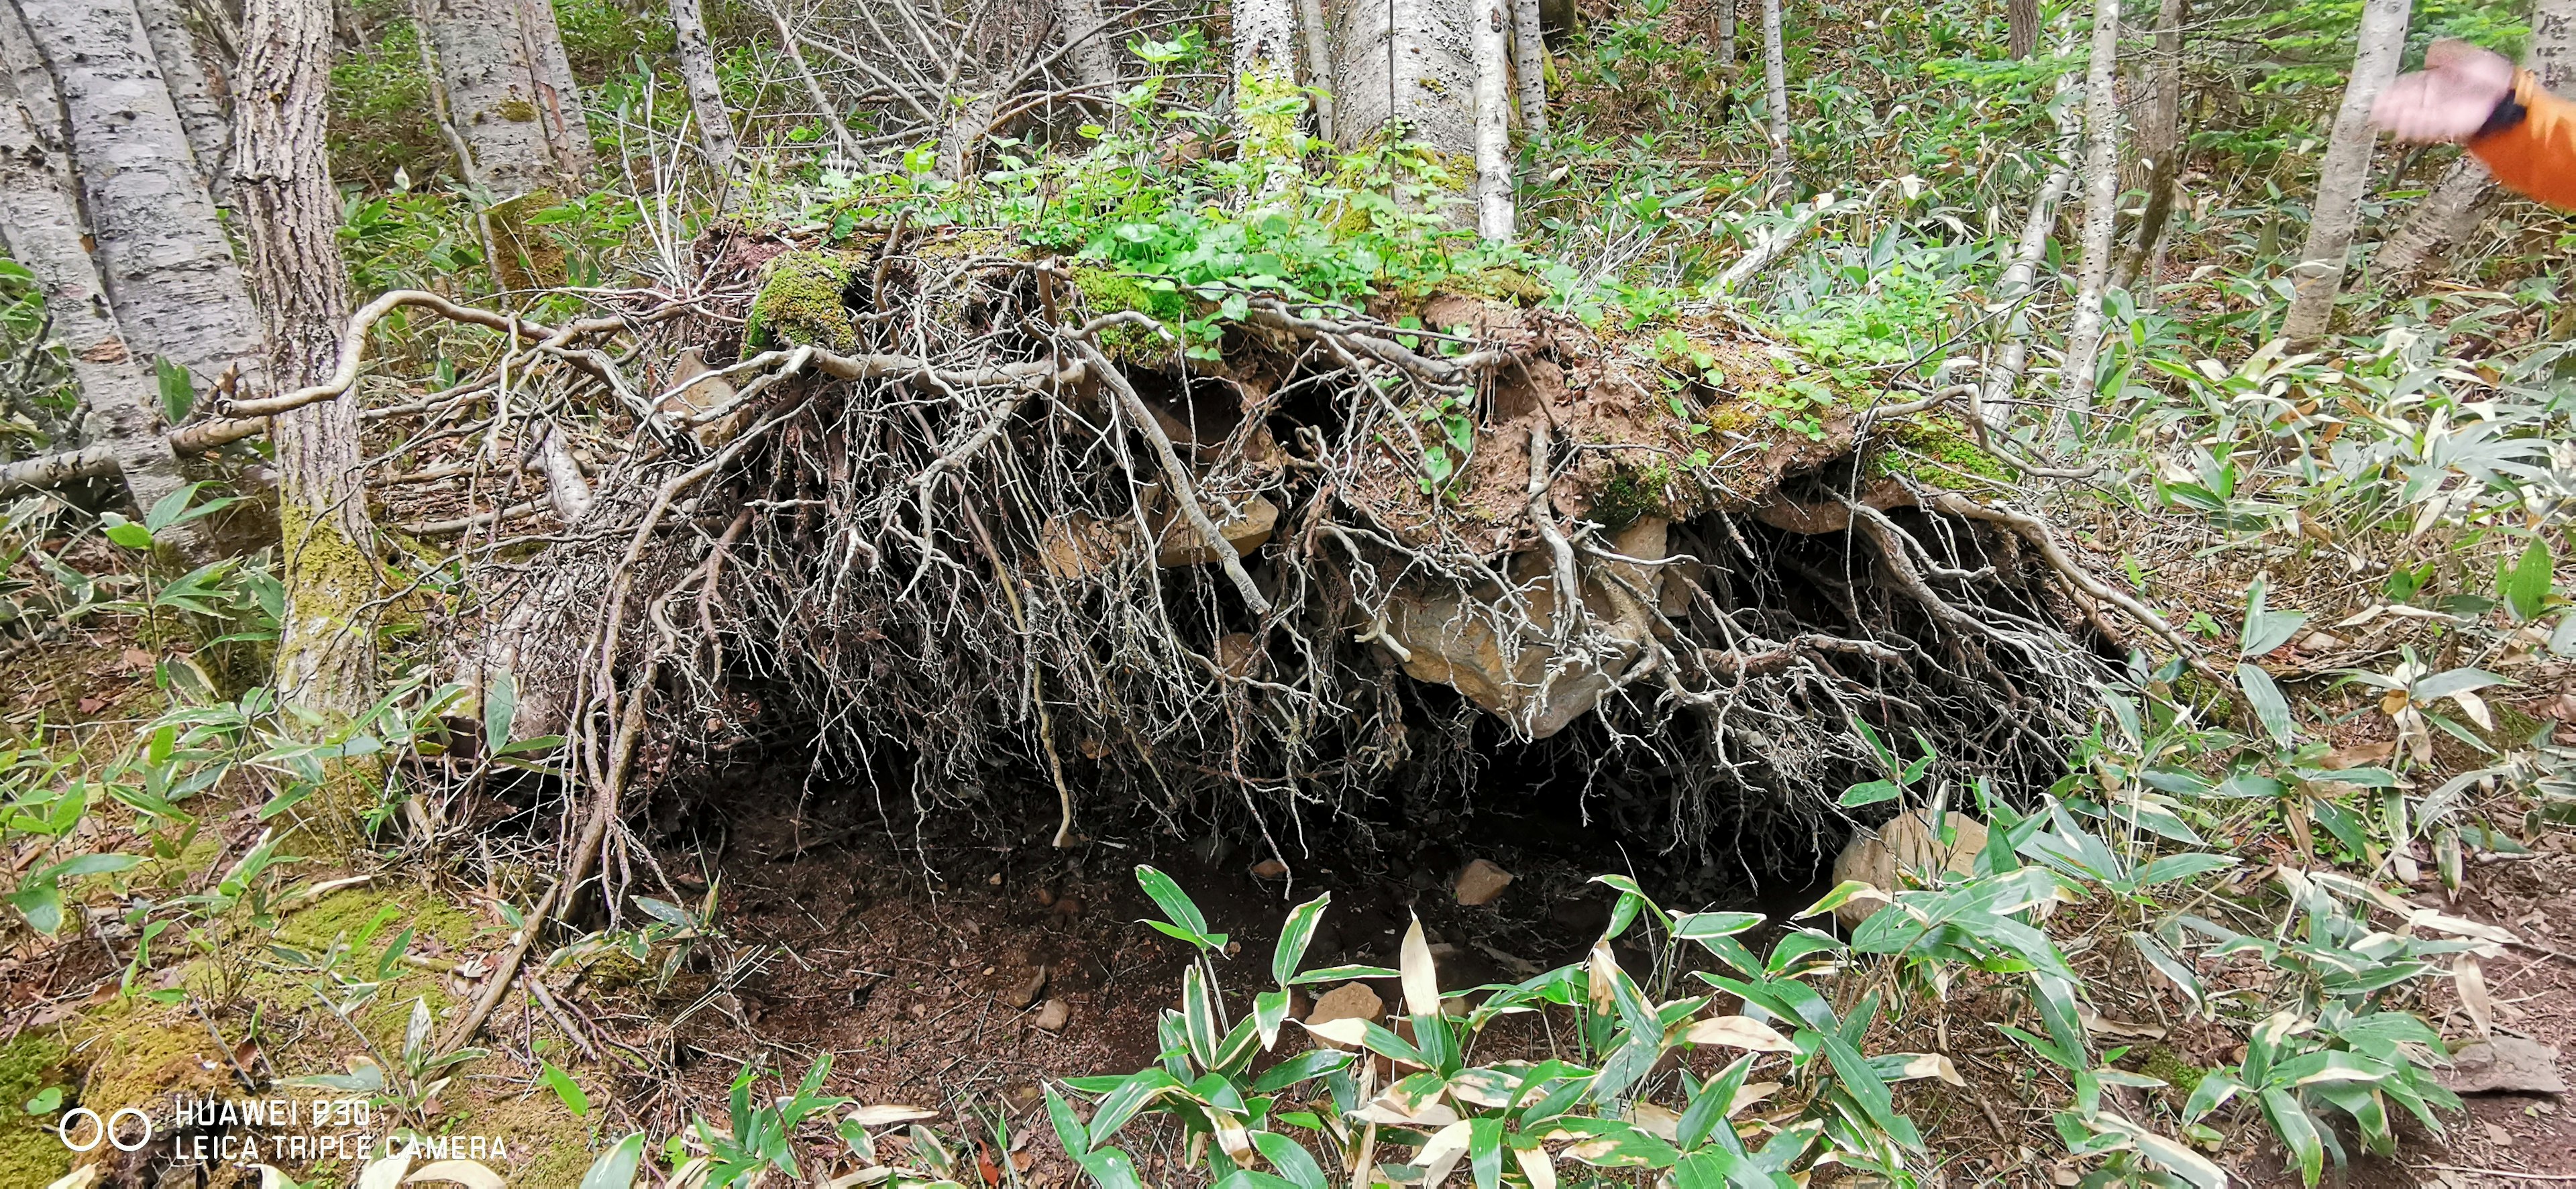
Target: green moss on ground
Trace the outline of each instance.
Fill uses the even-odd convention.
[[[2209,1071],[2194,1066],[2169,1047],[2159,1044],[2148,1049],[2140,1062],[2139,1072],[2166,1082],[2169,1091],[2179,1101],[2187,1101]]]
[[[754,299],[744,329],[745,341],[755,348],[808,345],[839,351],[851,350],[857,342],[856,327],[844,296],[852,277],[849,262],[835,254],[811,249],[786,252],[769,262],[766,281]]]
[[[1593,498],[1587,510],[1587,517],[1611,532],[1618,532],[1645,515],[1668,516],[1663,494],[1673,477],[1670,466],[1661,460],[1643,467],[1621,467]]]
[[[1891,441],[1872,454],[1870,472],[1880,477],[1900,476],[1943,487],[1955,487],[1981,480],[2002,483],[2013,481],[2013,473],[1979,446],[1966,426],[1953,416],[1940,415],[1913,417],[1889,429]]]
[[[78,1017],[70,1025],[76,1039],[71,1060],[85,1067],[80,1102],[104,1117],[123,1107],[137,1106],[175,1094],[223,1095],[235,1089],[202,1021],[182,1008],[167,1007],[138,996],[108,1000]]]
[[[59,1109],[73,1105],[74,1100],[65,1067],[67,1048],[49,1032],[30,1030],[0,1049],[0,1185],[45,1186],[69,1171],[73,1157],[49,1128],[59,1115],[56,1111],[32,1116],[23,1109],[26,1103],[48,1087],[61,1087],[65,1094]]]
[[[1071,271],[1075,289],[1081,294],[1090,317],[1120,312],[1141,312],[1163,323],[1178,323],[1190,315],[1190,299],[1179,291],[1148,288],[1142,280],[1114,269],[1092,266],[1077,266]],[[1140,362],[1167,357],[1174,348],[1172,342],[1142,327],[1115,326],[1104,329],[1096,340],[1104,353],[1115,359]]]

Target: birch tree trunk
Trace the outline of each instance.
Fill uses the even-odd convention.
[[[1106,96],[1115,93],[1119,85],[1119,76],[1116,66],[1116,41],[1106,27],[1107,22],[1100,0],[1055,0],[1056,19],[1067,45],[1067,58],[1079,86]]]
[[[316,384],[333,372],[350,313],[349,287],[335,237],[340,215],[326,151],[331,15],[328,0],[246,0],[236,180],[255,279],[272,349],[270,369],[279,386]],[[343,716],[359,713],[372,701],[376,662],[373,630],[356,617],[377,590],[374,538],[361,475],[358,413],[353,396],[308,404],[275,417],[270,431],[278,468],[287,596],[273,678],[282,695],[311,708]]]
[[[2115,91],[2119,26],[2119,0],[2096,0],[2086,87],[2086,154],[2083,170],[2085,202],[2077,302],[2061,373],[2060,417],[2089,406],[2095,393],[2096,363],[2103,334],[2103,299],[2108,280],[2119,189],[2119,109]]]
[[[472,154],[475,171],[497,200],[579,184],[591,164],[585,114],[569,74],[549,0],[431,0],[426,6],[429,35],[434,43],[453,122]]]
[[[1731,82],[1738,62],[1737,29],[1737,0],[1720,0],[1716,18],[1716,56]]]
[[[1532,137],[1543,136],[1547,130],[1547,91],[1546,74],[1548,55],[1544,40],[1539,0],[1512,0],[1513,39],[1511,55],[1516,81],[1522,128]],[[1725,36],[1731,38],[1731,11]]]
[[[128,348],[87,248],[78,206],[63,171],[67,162],[41,117],[18,97],[13,81],[0,89],[0,124],[0,238],[9,256],[34,276],[89,412],[83,436],[111,450],[133,505],[142,512],[185,485],[174,453],[161,431],[156,411],[157,385],[149,367]],[[17,25],[15,12],[0,14],[0,24]]]
[[[2007,0],[2007,54],[2012,59],[2027,59],[2035,50],[2040,24],[2040,14],[2037,0]]]
[[[229,150],[232,132],[231,121],[186,19],[186,10],[180,0],[137,0],[138,10],[166,86],[178,112],[200,177],[218,206],[230,205]]]
[[[700,145],[710,168],[729,185],[735,175],[739,146],[733,122],[726,106],[699,0],[669,0],[668,7],[675,27],[675,51],[698,125]]]
[[[1760,0],[1761,8],[1766,96],[1767,131],[1771,146],[1770,165],[1776,181],[1785,180],[1791,165],[1789,149],[1789,133],[1783,38],[1783,0]]]
[[[2414,291],[2446,258],[2451,247],[2471,233],[2494,208],[2501,196],[2484,164],[2464,152],[2448,168],[2403,227],[2380,248],[2373,262],[2390,291],[2404,293]],[[2576,0],[2537,0],[2532,18],[2530,47],[2525,63],[2548,90],[2563,91],[2576,77]]]
[[[2057,160],[2034,197],[2011,262],[1997,282],[1997,301],[2010,310],[2000,344],[1978,396],[1978,414],[1990,428],[2001,429],[2011,422],[2014,393],[2027,367],[2033,325],[2029,312],[2038,265],[2043,257],[2057,208],[2072,185],[2074,159],[2080,137],[2075,120],[2061,113],[2058,118],[2060,141]],[[2060,93],[2072,86],[2072,75],[2060,79]]]
[[[2294,295],[2284,319],[2282,334],[2296,351],[2313,347],[2325,336],[2340,289],[2368,178],[2376,136],[2368,117],[2373,100],[2396,76],[2410,18],[2411,0],[2364,0],[2356,58],[2321,168],[2308,234],[2292,274]]]
[[[2148,272],[2169,218],[2186,149],[2181,128],[2181,69],[2182,27],[2187,14],[2187,0],[2161,0],[2155,31],[2148,104],[2139,123],[2136,151],[2146,178],[2147,198],[2138,223],[2134,247],[2121,261],[2111,283],[2113,288],[2136,288],[2137,279]],[[2155,278],[2146,276],[2150,289]]]
[[[116,318],[131,351],[184,365],[204,385],[238,362],[255,367],[262,352],[260,324],[176,108],[132,0],[14,0],[34,49],[43,59],[61,105],[73,171],[82,189],[91,237]]]
[[[1476,77],[1469,34],[1468,6],[1460,0],[1357,0],[1336,6],[1341,26],[1336,65],[1336,142],[1351,149],[1393,126],[1439,151],[1465,157],[1473,152],[1472,96]]]
[[[1510,116],[1508,49],[1511,25],[1505,6],[1511,0],[1472,0],[1470,25],[1477,76],[1474,93],[1479,235],[1489,243],[1508,243],[1514,236],[1515,204],[1509,140]]]

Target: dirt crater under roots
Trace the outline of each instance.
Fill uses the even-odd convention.
[[[1074,847],[1115,824],[1148,819],[1164,838],[1234,837],[1254,856],[1309,862],[1322,826],[1453,811],[1447,830],[1526,809],[1527,788],[1581,787],[1578,805],[1675,869],[1779,875],[1777,856],[1825,854],[1847,832],[1841,790],[1886,774],[1864,731],[2019,800],[2056,777],[2086,693],[2119,639],[2044,527],[1949,491],[1979,477],[1966,436],[1927,401],[1778,415],[1795,358],[1715,313],[1681,321],[1691,356],[1485,297],[1439,293],[1403,303],[1436,332],[1399,328],[1363,312],[1252,295],[1217,337],[1186,350],[1093,270],[997,251],[990,235],[906,233],[899,222],[835,247],[733,227],[700,244],[721,292],[647,348],[662,397],[636,400],[640,449],[608,471],[577,530],[532,557],[488,553],[473,581],[497,594],[442,626],[465,679],[515,678],[519,738],[560,731],[597,798],[592,816],[687,818],[695,798],[739,796],[750,756],[811,755],[814,784],[864,787],[897,832],[956,817],[1017,844],[1006,807],[1047,806],[1048,841]]]

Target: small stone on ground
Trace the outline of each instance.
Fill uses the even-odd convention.
[[[1462,906],[1480,906],[1489,904],[1499,897],[1515,878],[1511,873],[1484,859],[1480,858],[1471,862],[1458,876],[1454,886],[1455,901]]]
[[[1034,1021],[1035,1026],[1043,1031],[1054,1032],[1061,1031],[1069,1021],[1070,1012],[1069,1005],[1062,999],[1049,999],[1040,1008]]]
[[[2512,1037],[2496,1037],[2488,1041],[2466,1045],[2453,1054],[2454,1067],[2439,1072],[2439,1081],[2457,1094],[2502,1093],[2531,1093],[2564,1094],[2567,1088],[2558,1068],[2559,1049],[2530,1040]]]

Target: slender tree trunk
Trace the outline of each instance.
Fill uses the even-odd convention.
[[[168,89],[132,0],[14,0],[35,48],[46,64],[62,108],[74,173],[83,188],[88,224],[117,320],[132,351],[184,365],[205,385],[236,362],[255,366],[262,352],[258,318]]]
[[[1321,0],[1297,0],[1297,17],[1307,73],[1305,77],[1308,85],[1315,89],[1314,108],[1317,138],[1330,142],[1336,137],[1336,105],[1333,93],[1335,69],[1331,53],[1329,28]]]
[[[180,0],[137,0],[139,14],[168,90],[180,116],[201,179],[219,206],[230,205],[228,157],[232,131],[230,118],[187,22],[186,10]]]
[[[1477,76],[1474,94],[1476,159],[1478,175],[1478,226],[1481,237],[1491,243],[1508,243],[1514,236],[1515,200],[1510,151],[1509,46],[1511,23],[1506,7],[1510,0],[1474,0],[1469,22]]]
[[[2058,115],[2060,141],[2057,159],[2035,194],[2011,262],[1997,283],[1997,301],[2010,309],[2003,334],[1979,396],[1979,414],[1989,428],[2001,429],[2011,422],[2014,393],[2026,369],[2033,326],[2029,311],[2037,271],[2056,220],[2057,207],[2071,187],[2080,133],[2071,116]],[[2071,74],[2060,80],[2060,92],[2072,87]]]
[[[1719,0],[1716,22],[1716,55],[1721,67],[1731,82],[1738,64],[1739,48],[1737,44],[1737,15],[1738,0]]]
[[[563,51],[548,0],[428,0],[426,14],[455,127],[468,145],[476,172],[496,200],[578,185],[590,166],[585,116],[567,68],[556,74]]]
[[[2121,260],[2112,282],[2113,288],[2134,289],[2140,276],[2148,270],[2169,219],[2187,150],[2181,126],[2181,70],[2182,28],[2188,12],[2188,0],[2160,0],[2150,73],[2149,100],[2138,130],[2136,151],[2146,178],[2147,199],[2139,220],[2133,249]],[[2155,278],[2147,276],[2147,285],[2152,288]]]
[[[2029,58],[2035,50],[2040,24],[2040,14],[2037,0],[2007,0],[2007,52],[2009,57],[2016,60]]]
[[[2119,192],[2119,111],[2116,90],[2120,0],[2096,0],[2086,87],[2086,154],[2083,170],[2085,189],[2082,253],[2076,306],[2061,376],[2061,416],[2088,407],[2094,397],[2097,358],[2103,335],[2103,298],[2108,279]]]
[[[798,40],[783,10],[773,4],[768,9],[786,54],[818,112],[818,117],[830,128],[840,155],[854,165],[863,155],[847,124],[846,115],[827,93],[805,59]],[[951,176],[962,180],[971,166],[971,160],[980,150],[983,130],[979,122],[970,135],[960,131],[972,116],[971,106],[954,114],[950,128],[945,131],[941,161],[962,160],[966,163],[952,170]]]
[[[1761,6],[1766,97],[1767,133],[1771,144],[1770,165],[1776,182],[1785,180],[1791,167],[1783,37],[1783,0],[1760,0]]]
[[[2368,178],[2376,134],[2369,122],[2369,109],[2380,91],[2395,78],[2404,47],[2412,0],[2364,0],[2355,64],[2328,142],[2306,240],[2292,274],[2294,293],[2281,332],[2295,350],[2311,348],[2325,337],[2340,289]]]
[[[63,171],[67,163],[38,116],[7,86],[0,89],[0,236],[9,257],[34,275],[89,412],[83,435],[112,451],[133,506],[143,512],[185,485],[175,457],[156,416],[157,384],[148,366],[128,348],[87,248],[79,210]],[[16,13],[0,13],[0,24],[17,25]]]
[[[1106,96],[1116,92],[1120,82],[1116,62],[1116,40],[1106,28],[1106,19],[1100,0],[1055,0],[1056,20],[1069,47],[1067,57],[1079,86]]]
[[[1547,89],[1546,74],[1548,55],[1544,40],[1539,0],[1510,0],[1513,25],[1512,55],[1522,127],[1531,137],[1543,136],[1547,130]]]
[[[331,11],[327,0],[248,0],[245,9],[243,80],[236,173],[252,267],[272,348],[271,373],[282,387],[315,384],[333,372],[352,303],[335,236],[340,216],[326,152]],[[274,669],[280,693],[309,707],[344,716],[362,711],[372,699],[375,673],[374,632],[356,616],[377,590],[374,539],[360,468],[359,422],[353,396],[309,404],[275,417],[271,432],[279,473],[288,602]]]
[[[1238,152],[1244,159],[1267,159],[1281,164],[1293,160],[1296,126],[1269,114],[1270,109],[1296,88],[1297,16],[1294,0],[1235,0],[1232,10],[1232,72]]]
[[[2448,168],[2403,227],[2380,248],[2373,262],[2389,292],[2413,292],[2444,263],[2452,246],[2471,233],[2496,206],[2501,196],[2484,164],[2464,152]],[[2533,14],[2531,44],[2525,63],[2548,89],[2562,92],[2576,77],[2576,0],[2538,0]]]
[[[676,54],[698,126],[700,144],[710,169],[729,186],[735,175],[739,145],[717,71],[699,0],[669,0],[668,7],[674,23]]]

